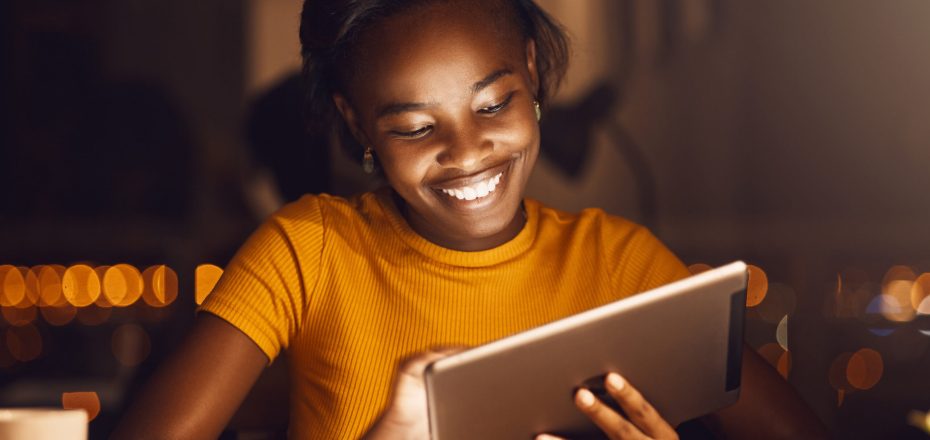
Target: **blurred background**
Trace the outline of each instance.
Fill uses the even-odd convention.
[[[539,0],[540,4],[565,25],[574,41],[574,58],[565,87],[543,117],[543,154],[529,187],[529,195],[566,211],[596,206],[647,225],[695,271],[741,258],[755,265],[746,339],[784,374],[839,438],[927,438],[930,427],[930,122],[930,2],[851,0]],[[297,0],[10,0],[0,3],[2,27],[0,167],[0,406],[67,406],[76,400],[100,406],[90,426],[92,438],[105,438],[133,393],[184,334],[196,308],[236,249],[267,214],[306,191],[348,195],[377,185],[323,136],[304,132],[301,126]],[[283,358],[266,372],[223,436],[230,438],[275,438],[287,424],[287,385]]]

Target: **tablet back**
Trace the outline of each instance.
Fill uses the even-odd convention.
[[[747,275],[745,263],[736,262],[721,267],[436,361],[425,370],[431,435],[434,440],[481,439],[531,439],[535,434],[546,432],[574,439],[597,433],[597,428],[573,405],[573,392],[580,386],[587,386],[604,399],[603,376],[610,371],[618,372],[638,388],[664,418],[674,425],[734,403],[738,398],[742,352],[743,316]]]

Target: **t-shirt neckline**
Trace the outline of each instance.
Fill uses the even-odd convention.
[[[539,211],[539,203],[531,198],[524,198],[524,206],[527,218],[522,228],[516,236],[502,245],[487,250],[477,251],[462,251],[446,248],[431,242],[414,231],[400,212],[393,199],[393,192],[388,186],[370,194],[373,198],[399,239],[407,245],[428,258],[450,265],[466,267],[482,267],[496,265],[515,258],[528,250],[532,245],[537,234]]]

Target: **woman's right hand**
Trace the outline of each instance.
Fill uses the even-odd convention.
[[[432,362],[463,350],[459,348],[449,349],[432,350],[415,355],[404,362],[400,367],[394,379],[392,395],[388,406],[368,432],[363,438],[367,440],[394,439],[400,438],[407,439],[429,439],[429,430],[427,400],[424,378],[425,368]]]

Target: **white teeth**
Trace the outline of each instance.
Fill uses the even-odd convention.
[[[485,197],[495,190],[501,179],[503,173],[500,173],[491,178],[473,185],[455,189],[441,189],[442,192],[452,197],[454,197],[460,200],[473,200]]]

